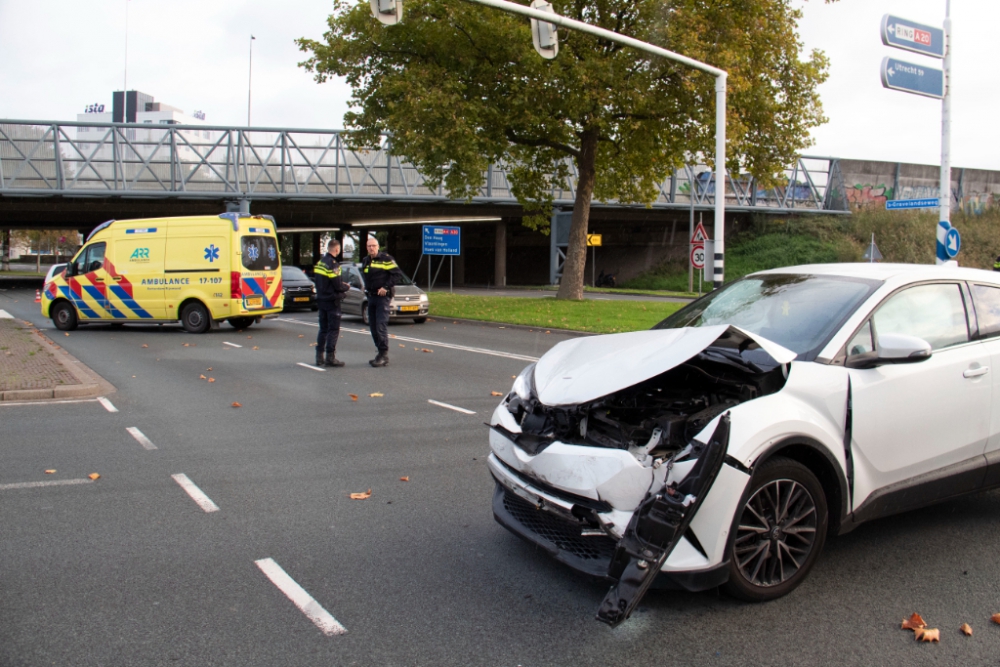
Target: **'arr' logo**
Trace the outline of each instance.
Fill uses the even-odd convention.
[[[148,260],[150,251],[149,248],[136,248],[130,257],[130,261],[141,260],[143,259]]]

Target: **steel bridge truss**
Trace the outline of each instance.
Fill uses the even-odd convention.
[[[0,120],[0,196],[36,196],[231,199],[272,200],[276,199],[437,202],[455,201],[442,187],[431,188],[416,168],[392,153],[390,137],[383,137],[379,147],[368,150],[349,149],[342,131],[147,124],[101,124]],[[838,191],[839,170],[836,158],[798,157],[777,188],[760,188],[751,177],[728,175],[725,190],[727,210],[742,211],[819,213],[847,211]],[[655,209],[685,208],[712,209],[717,192],[715,176],[707,165],[691,165],[681,168],[657,186],[656,198],[649,206]],[[471,202],[483,204],[516,204],[504,166],[492,164],[484,174],[484,183]],[[572,207],[575,198],[576,170],[571,163],[568,183],[553,183],[552,196],[555,206]],[[646,206],[613,202],[594,202],[595,207],[642,208]]]

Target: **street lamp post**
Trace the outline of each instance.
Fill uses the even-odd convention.
[[[682,55],[612,31],[556,14],[548,6],[545,10],[523,6],[507,0],[465,0],[473,3],[488,6],[510,13],[522,15],[538,21],[589,34],[634,48],[638,50],[681,63],[715,76],[716,104],[716,149],[715,154],[716,168],[714,250],[713,267],[714,271],[713,286],[720,289],[724,280],[724,236],[725,202],[726,108],[727,72],[723,70]],[[374,16],[381,22],[388,25],[398,23],[402,17],[402,0],[370,0]]]

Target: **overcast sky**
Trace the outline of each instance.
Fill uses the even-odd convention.
[[[298,37],[321,38],[331,2],[243,0],[0,0],[0,119],[74,120],[88,103],[111,105],[111,93],[124,85],[126,1],[128,5],[128,85],[189,113],[201,109],[212,124],[246,124],[247,117],[248,62],[250,37],[253,33],[252,125],[340,129],[350,89],[340,81],[318,85],[296,64],[304,58],[292,41]],[[879,35],[880,17],[887,12],[932,25],[942,25],[946,0],[844,0],[828,6],[820,0],[792,0],[805,8],[800,30],[806,49],[823,49],[831,59],[830,79],[819,90],[830,122],[814,131],[815,145],[806,152],[816,155],[936,164],[940,158],[940,101],[882,89],[879,76],[879,64],[886,54],[934,67],[938,61],[882,46]],[[995,0],[954,0],[952,10],[954,27],[953,126],[952,151],[954,166],[1000,170],[1000,88],[998,84],[996,26],[1000,24],[1000,3]]]

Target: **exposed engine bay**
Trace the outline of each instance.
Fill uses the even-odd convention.
[[[521,434],[503,433],[528,453],[535,455],[554,442],[631,450],[640,460],[667,457],[681,450],[715,418],[734,406],[778,391],[784,386],[789,366],[777,362],[756,345],[726,346],[724,340],[719,340],[682,364],[637,384],[584,404],[556,407],[543,405],[532,391],[528,396],[511,393],[506,407],[520,425]]]

